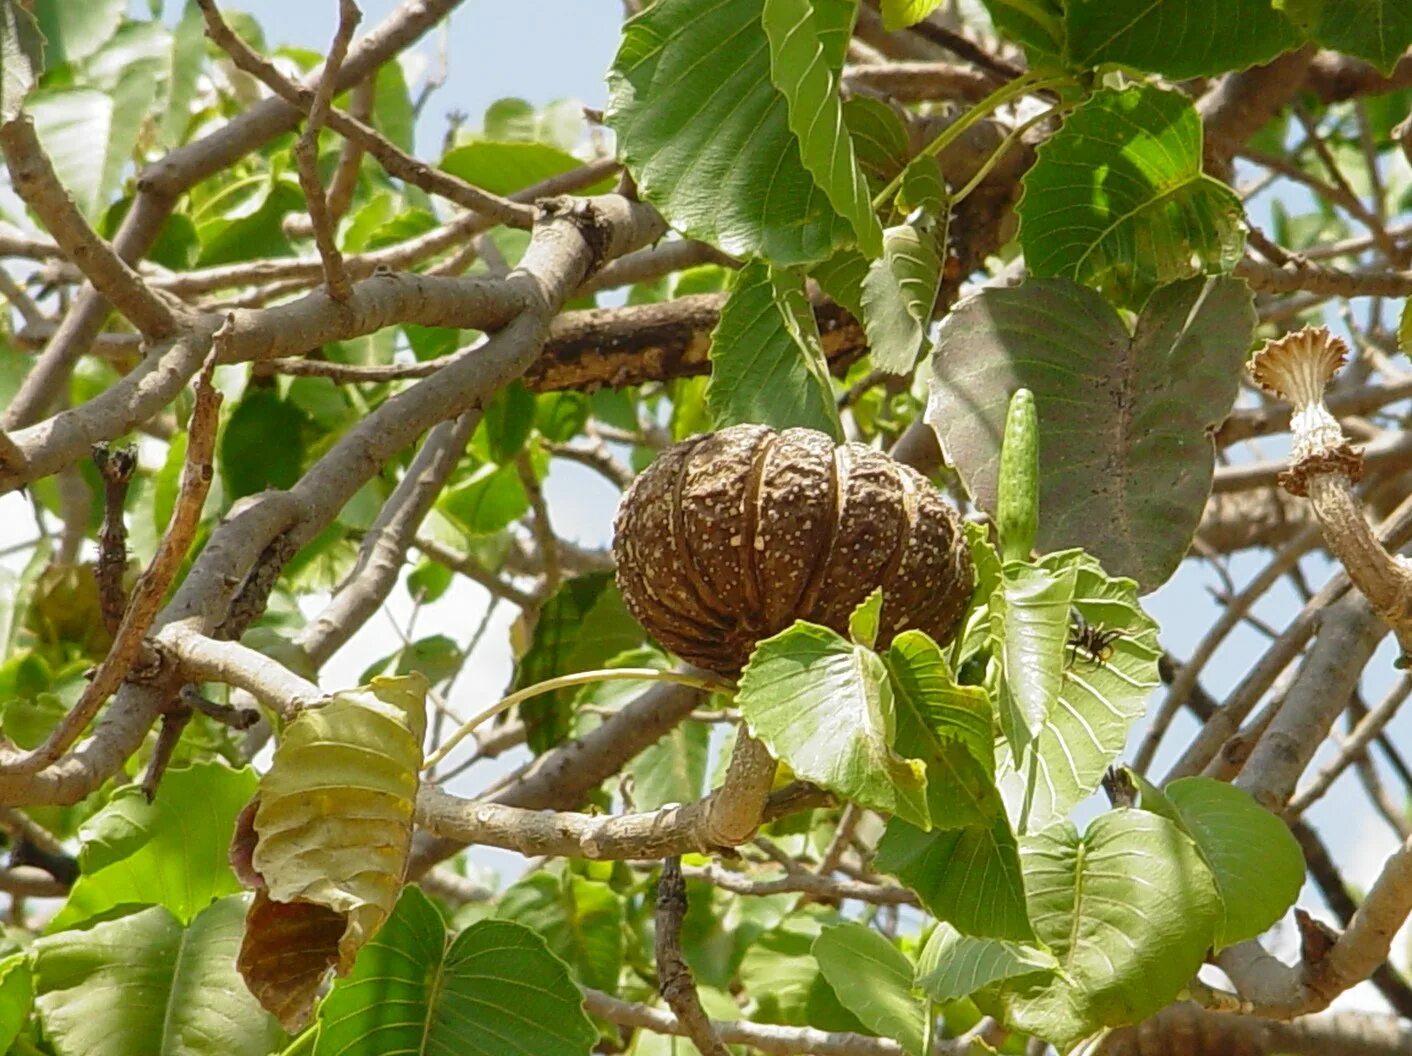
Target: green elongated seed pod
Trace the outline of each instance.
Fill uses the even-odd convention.
[[[1021,387],[1013,395],[1009,404],[1001,454],[996,518],[1004,561],[1028,560],[1033,550],[1038,528],[1039,504],[1039,447],[1037,411],[1033,393]]]

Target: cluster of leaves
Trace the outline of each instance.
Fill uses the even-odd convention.
[[[24,104],[60,178],[98,231],[111,237],[133,200],[132,163],[191,141],[241,113],[260,96],[257,87],[207,43],[198,6],[188,1],[175,25],[129,18],[126,0],[73,4],[42,0],[34,5],[38,28],[45,35],[44,66]],[[22,748],[38,745],[84,689],[83,672],[103,658],[108,647],[91,564],[56,565],[53,542],[45,538],[18,577],[0,569],[0,713],[7,735]],[[526,459],[535,481],[548,473],[547,444],[574,438],[590,418],[636,429],[633,401],[615,394],[532,393],[517,382],[496,396],[427,523],[424,531],[439,543],[494,567],[509,547],[506,530],[530,508],[517,460]],[[402,382],[341,385],[321,377],[247,377],[245,371],[219,371],[216,381],[223,394],[217,469],[193,553],[236,500],[269,487],[290,487],[337,436],[402,388]],[[196,184],[167,222],[149,259],[174,273],[296,256],[310,249],[285,223],[304,204],[290,154],[291,137],[282,137]],[[440,161],[445,170],[504,195],[577,167],[585,122],[577,106],[556,103],[537,112],[521,99],[507,98],[488,107],[479,130],[457,131]],[[354,566],[359,541],[387,500],[407,460],[391,461],[289,565],[265,615],[246,640],[302,674],[314,673],[288,640],[304,623],[296,601],[302,594],[337,586]],[[404,242],[442,223],[430,198],[419,188],[393,181],[365,158],[339,243],[346,253],[371,252]],[[167,443],[144,437],[142,460],[127,495],[128,546],[134,569],[149,560],[172,515],[187,439],[179,430]],[[435,359],[479,338],[478,333],[408,325],[321,347],[328,361],[364,365]],[[419,671],[439,684],[460,667],[462,646],[433,634],[370,662],[363,678]],[[382,66],[376,79],[372,124],[398,146],[412,149],[413,104],[399,63]],[[75,370],[67,398],[78,405],[110,387],[136,360],[135,348],[112,357],[84,357]],[[218,754],[235,764],[241,753],[229,730],[198,715],[182,741],[177,761]],[[291,47],[269,48],[256,21],[232,12],[229,18],[244,39],[300,74],[316,69],[323,55]],[[9,403],[34,358],[8,337],[0,347],[0,404]],[[410,577],[409,590],[429,603],[445,594],[454,574],[443,565],[422,559]],[[66,510],[58,481],[51,477],[34,482],[33,495],[47,513],[62,519]],[[508,264],[517,263],[527,242],[526,232],[497,228],[489,235]],[[87,530],[96,533],[102,514],[103,485],[88,463],[78,466],[91,497]],[[327,134],[320,142],[320,168],[326,178],[337,162],[341,141]],[[70,837],[83,814],[70,812],[57,834]]]
[[[345,975],[322,1004],[316,1053],[385,1052],[390,1047],[433,1048],[448,1041],[498,1052],[513,1032],[516,1053],[585,1053],[596,1036],[566,966],[528,921],[484,920],[457,927],[417,887],[402,889],[424,720],[426,681],[419,676],[375,680],[371,688],[342,695],[292,721],[266,774],[210,760],[171,770],[150,805],[135,785],[120,790],[79,829],[81,876],[41,937],[7,936],[7,955],[0,962],[0,1046],[49,1044],[56,1053],[104,1054],[202,1052],[265,1056],[290,1042],[270,1007],[288,1027],[300,1025],[329,965],[338,964]],[[253,902],[242,896],[242,881],[258,886]]]
[[[836,401],[805,290],[810,278],[864,322],[873,368],[910,374],[922,355],[948,252],[948,217],[975,187],[946,188],[935,157],[969,123],[1029,93],[1054,100],[1032,120],[1058,121],[1024,178],[1018,239],[1030,277],[1018,287],[986,290],[945,317],[931,355],[928,417],[970,497],[994,514],[1002,427],[1012,392],[1031,389],[1043,438],[1038,457],[1039,561],[1002,560],[979,534],[971,539],[980,581],[964,632],[946,652],[914,631],[875,651],[876,608],[859,609],[850,638],[802,623],[761,644],[742,677],[737,703],[748,726],[795,775],[890,817],[875,863],[913,888],[939,923],[916,964],[862,928],[847,941],[884,948],[894,992],[865,1012],[838,994],[873,1029],[919,1047],[925,1018],[917,990],[936,1002],[970,996],[1017,1028],[1066,1047],[1102,1028],[1135,1021],[1175,999],[1210,950],[1254,935],[1280,917],[1299,890],[1303,862],[1286,829],[1237,790],[1201,778],[1146,792],[1141,808],[1106,813],[1081,836],[1067,818],[1114,762],[1156,679],[1156,632],[1135,598],[1169,578],[1189,546],[1213,472],[1209,431],[1228,414],[1256,324],[1250,290],[1229,276],[1245,246],[1240,199],[1203,170],[1202,123],[1189,97],[1149,78],[1209,76],[1266,61],[1310,38],[1388,67],[1412,40],[1412,18],[1377,4],[1378,33],[1348,5],[1248,4],[1198,15],[1189,4],[987,3],[997,28],[1025,46],[1032,72],[999,88],[917,152],[902,108],[839,94],[839,74],[856,7],[847,2],[662,0],[629,23],[611,74],[609,120],[640,191],[680,231],[744,258],[712,341],[708,406],[716,426],[748,421],[841,433]],[[1074,617],[1119,635],[1111,659],[1088,656],[1069,639]],[[923,18],[935,3],[883,4],[893,27]],[[1271,869],[1249,841],[1257,833],[1274,849]],[[712,70],[709,93],[692,71]]]
[[[1120,808],[1098,817],[1081,836],[1067,815],[1100,784],[1157,679],[1155,626],[1139,610],[1133,581],[1111,578],[1083,551],[1060,552],[1036,561],[1004,562],[977,531],[971,539],[982,582],[965,631],[947,652],[918,631],[903,632],[882,654],[874,650],[879,595],[855,613],[849,638],[803,622],[760,644],[741,678],[737,702],[750,729],[798,776],[890,817],[874,865],[908,885],[938,922],[914,962],[867,928],[849,926],[850,942],[885,950],[890,972],[871,974],[866,988],[890,991],[886,1005],[910,1009],[903,1026],[894,1018],[869,1019],[859,994],[840,989],[839,998],[869,1025],[919,1054],[925,1000],[943,1003],[967,997],[1015,1028],[1066,1048],[1103,1028],[1136,1022],[1176,999],[1211,950],[1257,935],[1285,913],[1303,883],[1303,856],[1283,823],[1230,785],[1201,777],[1175,781],[1163,792],[1143,785],[1142,809]],[[1108,658],[1091,656],[1070,640],[1071,611],[1092,625],[1120,632]],[[956,678],[955,669],[976,672],[975,684]]]

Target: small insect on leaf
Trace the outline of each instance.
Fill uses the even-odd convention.
[[[1092,666],[1104,666],[1113,656],[1115,642],[1126,635],[1125,631],[1119,628],[1108,629],[1088,623],[1079,611],[1075,610],[1071,612],[1070,634],[1068,640],[1069,658],[1065,668],[1071,668],[1082,650],[1085,660]]]

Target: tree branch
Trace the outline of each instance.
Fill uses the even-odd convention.
[[[445,171],[435,168],[397,148],[391,141],[363,122],[332,108],[327,115],[327,124],[330,129],[358,144],[379,162],[388,173],[501,223],[525,229],[532,227],[535,214],[533,208],[483,190]],[[214,0],[196,0],[206,19],[207,35],[231,57],[237,67],[254,76],[287,103],[308,114],[317,100],[313,92],[288,80],[267,60],[256,53],[231,30],[219,13]]]
[[[1098,1056],[1240,1056],[1397,1056],[1412,1047],[1412,1028],[1394,1017],[1363,1012],[1348,1012],[1308,1017],[1289,1023],[1276,1023],[1251,1017],[1209,1012],[1192,1003],[1186,1002],[1171,1005],[1139,1025],[1113,1031],[1093,1055]]]
[[[321,667],[383,603],[395,585],[418,526],[426,516],[458,462],[481,417],[479,412],[467,411],[453,421],[440,423],[430,432],[417,455],[362,540],[357,561],[327,607],[298,634],[294,643],[302,649],[316,668]]]
[[[758,896],[795,892],[809,895],[822,900],[834,901],[849,899],[877,905],[917,905],[918,899],[914,893],[903,887],[830,877],[804,869],[788,870],[785,876],[767,880],[755,880],[713,862],[703,867],[688,868],[684,871],[688,878],[700,879],[724,890],[743,895]]]
[[[340,0],[338,27],[311,103],[305,130],[296,143],[294,150],[299,181],[304,193],[313,236],[323,264],[326,288],[332,298],[340,303],[347,300],[351,288],[336,241],[333,216],[317,170],[319,132],[328,117],[336,78],[361,15],[353,0]],[[213,17],[219,18],[211,4],[206,10],[208,21]]]
[[[730,1056],[730,1052],[722,1042],[702,1007],[692,974],[682,953],[680,942],[681,927],[688,907],[686,887],[679,856],[671,856],[664,860],[658,884],[654,940],[659,992],[702,1056]]]
[[[112,247],[123,261],[133,262],[145,254],[156,240],[169,213],[185,190],[206,177],[216,174],[270,140],[295,129],[302,113],[279,98],[260,101],[205,137],[178,148],[142,170],[137,179],[137,193],[114,238]],[[90,348],[110,310],[106,299],[96,289],[86,288],[79,294],[37,365],[30,371],[0,421],[0,428],[13,429],[30,424],[54,403],[75,362]],[[378,67],[405,48],[459,4],[462,0],[406,0],[379,26],[367,33],[349,55],[339,74],[339,89],[348,87],[372,75]],[[91,439],[112,439],[124,430]],[[162,403],[176,394],[170,391]],[[184,377],[195,373],[195,366]]]
[[[844,1032],[828,1032],[809,1027],[789,1027],[738,1021],[711,1021],[711,1025],[722,1042],[731,1045],[745,1045],[752,1051],[773,1056],[795,1056],[802,1053],[817,1056],[904,1056],[901,1046],[892,1040]],[[585,989],[585,1008],[590,1014],[620,1025],[640,1028],[667,1035],[690,1036],[686,1027],[670,1013],[643,1005],[621,1001],[599,991]],[[960,1056],[970,1048],[969,1038],[962,1047],[943,1042],[931,1047],[932,1056]]]
[[[142,278],[119,256],[114,247],[93,230],[59,180],[27,114],[0,125],[0,141],[13,188],[38,217],[69,260],[75,264],[107,300],[149,338],[159,339],[172,333],[177,324],[171,307],[148,287]]]
[[[769,785],[775,766],[761,766],[759,743],[743,735],[739,739],[723,786],[691,804],[666,806],[655,812],[614,815],[596,815],[526,809],[495,802],[463,801],[434,786],[423,786],[417,798],[417,823],[435,835],[465,844],[496,846],[530,856],[542,855],[599,860],[647,860],[685,853],[713,853],[740,845],[751,838],[761,822],[829,801],[828,794],[818,790],[809,795],[769,796]]]
[[[212,464],[221,396],[211,384],[220,334],[197,381],[195,405],[188,428],[188,449],[172,520],[148,568],[138,580],[108,654],[80,698],[41,745],[30,751],[0,759],[0,774],[34,774],[60,757],[77,739],[113,691],[130,675],[143,650],[146,635],[193,539],[213,473]]]

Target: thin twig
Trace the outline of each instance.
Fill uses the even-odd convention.
[[[848,879],[839,879],[800,869],[788,872],[785,876],[766,880],[755,880],[711,862],[708,866],[686,870],[689,877],[704,880],[725,890],[744,895],[759,896],[796,892],[827,901],[850,899],[872,904],[887,905],[915,905],[918,900],[913,892],[897,885],[876,884]]]
[[[160,782],[170,763],[181,736],[192,717],[191,709],[176,701],[163,713],[151,757],[139,787],[148,803],[152,803],[155,799]]]
[[[1350,210],[1371,232],[1379,248],[1390,262],[1397,258],[1397,248],[1385,229],[1379,212],[1366,206],[1350,184],[1306,107],[1297,98],[1291,109],[1308,136],[1308,143],[1318,158],[1339,192],[1337,196],[1329,196],[1336,200],[1354,206]],[[1375,161],[1368,171],[1374,191],[1378,186],[1376,175],[1377,166]]]
[[[344,138],[327,194],[327,210],[331,223],[336,224],[347,213],[357,188],[364,151],[361,145]],[[350,95],[348,114],[366,123],[370,119],[376,95],[376,77],[369,77],[355,86]],[[310,237],[313,233],[313,226],[308,214],[290,213],[285,219],[283,226],[285,233],[291,237]]]
[[[617,459],[601,438],[590,437],[574,443],[546,443],[546,447],[553,455],[573,461],[592,469],[621,490],[626,490],[633,482],[635,475],[632,470]]]
[[[4,269],[0,269],[0,293],[17,311],[27,326],[35,326],[47,321],[44,314],[21,286]]]
[[[681,928],[687,909],[687,893],[679,855],[664,859],[659,880],[656,908],[655,947],[659,991],[702,1056],[731,1056],[702,1007],[691,971],[684,958],[681,948]]]
[[[1201,639],[1191,657],[1177,672],[1164,700],[1134,757],[1133,768],[1141,773],[1147,773],[1166,730],[1195,686],[1203,669],[1230,632],[1277,580],[1317,543],[1320,529],[1311,525],[1277,553],[1240,593],[1232,598],[1216,621]]]
[[[541,486],[528,453],[522,451],[516,457],[517,472],[530,504],[532,515],[531,528],[540,555],[542,574],[534,594],[536,603],[541,603],[550,597],[558,587],[562,578],[562,568],[559,556],[558,546]]]
[[[129,485],[136,466],[136,451],[130,447],[111,449],[105,444],[96,444],[93,450],[93,458],[104,486],[104,512],[98,539],[99,549],[95,570],[102,618],[110,636],[116,636],[128,601],[123,581],[128,561],[124,508]]]
[[[389,175],[401,179],[509,226],[528,229],[534,224],[535,208],[486,191],[405,153],[384,136],[364,123],[336,109],[330,109],[326,122],[329,129],[357,142],[382,165]],[[237,67],[254,76],[287,102],[307,113],[313,106],[314,93],[284,77],[272,63],[257,54],[233,32],[220,14],[213,0],[196,0],[206,19],[208,36],[229,55]]]
[[[794,1056],[799,1053],[814,1056],[903,1056],[904,1049],[892,1040],[854,1033],[824,1031],[813,1028],[737,1022],[713,1021],[712,1026],[724,1043],[744,1045],[751,1051],[773,1056]],[[596,990],[585,989],[585,1007],[593,1015],[617,1024],[645,1029],[661,1034],[687,1036],[687,1028],[678,1018],[663,1010],[623,1001]],[[932,1056],[959,1056],[964,1050],[954,1049],[949,1042],[932,1048]]]
[[[140,275],[119,256],[112,244],[100,237],[85,218],[61,182],[37,136],[30,118],[24,114],[0,126],[0,144],[15,192],[34,211],[70,261],[77,265],[98,292],[150,339],[169,336],[177,325],[171,306],[148,287]]]
[[[332,215],[318,172],[318,137],[328,115],[339,70],[362,14],[353,0],[340,0],[338,27],[310,106],[305,130],[296,143],[294,151],[300,185],[303,190],[316,246],[323,263],[327,290],[332,298],[341,303],[349,298],[351,287],[336,240],[334,228],[337,219]]]
[[[507,582],[487,569],[471,555],[460,553],[426,536],[417,536],[413,544],[427,557],[453,571],[466,576],[487,590],[493,597],[501,598],[514,604],[521,609],[533,609],[537,604],[535,597]]]
[[[910,32],[951,52],[958,57],[964,59],[1001,78],[1012,79],[1022,75],[1025,71],[1011,63],[994,55],[964,35],[949,28],[932,19],[928,18],[909,27]]]
[[[1297,817],[1321,797],[1348,766],[1361,758],[1366,758],[1366,749],[1371,742],[1380,736],[1387,723],[1393,718],[1412,691],[1412,677],[1403,676],[1388,692],[1376,707],[1364,714],[1340,748],[1338,754],[1315,777],[1311,783],[1297,793],[1290,801],[1285,812],[1287,818]]]
[[[138,580],[110,650],[82,696],[41,745],[31,751],[0,761],[0,774],[34,774],[55,760],[75,742],[112,692],[127,678],[141,655],[147,633],[193,539],[213,476],[212,465],[221,395],[212,384],[212,375],[231,321],[226,322],[212,339],[211,348],[195,384],[196,398],[188,429],[188,449],[172,520],[148,568]]]

